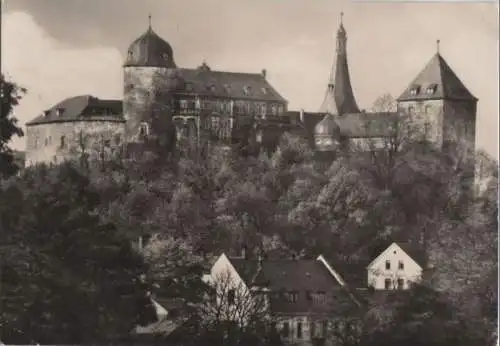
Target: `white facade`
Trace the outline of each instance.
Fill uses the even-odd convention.
[[[420,281],[423,267],[419,264],[396,243],[393,243],[367,266],[368,286],[372,286],[375,290],[394,289],[408,289],[410,283]]]

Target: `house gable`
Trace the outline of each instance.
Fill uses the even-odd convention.
[[[422,266],[400,246],[394,242],[385,250],[379,255],[366,267],[368,280],[368,285],[378,290],[385,289],[393,289],[401,285],[399,280],[403,281],[401,289],[408,289],[408,282],[414,282],[419,281],[422,273]]]

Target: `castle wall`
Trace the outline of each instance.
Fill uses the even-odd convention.
[[[424,135],[429,140],[434,143],[440,148],[443,144],[444,136],[443,130],[445,126],[444,121],[445,121],[444,112],[444,104],[443,100],[424,100],[420,101],[406,101],[398,103],[398,111],[406,115],[410,115],[412,123],[416,126],[411,129],[412,133],[411,136]]]
[[[476,102],[466,101],[445,101],[444,106],[444,132],[447,140],[461,142],[460,146],[465,149],[470,150],[472,155],[475,149],[476,131]]]
[[[121,144],[124,140],[124,122],[114,121],[73,121],[69,122],[61,122],[42,124],[27,126],[26,135],[27,142],[26,147],[26,167],[38,163],[60,162],[68,158],[74,157],[82,145],[90,152],[98,150],[97,146],[108,145],[112,147]]]

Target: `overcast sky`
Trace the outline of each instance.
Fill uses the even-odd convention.
[[[116,98],[122,98],[122,64],[128,45],[146,30],[150,12],[154,30],[172,45],[177,66],[196,67],[204,60],[214,69],[247,72],[260,72],[263,68],[267,69],[270,82],[289,102],[289,108],[317,111],[323,98],[335,48],[334,36],[339,24],[339,12],[344,11],[344,22],[348,35],[348,50],[351,76],[355,95],[361,108],[369,109],[377,96],[388,92],[397,98],[436,51],[436,40],[441,39],[440,52],[473,94],[478,98],[478,146],[498,158],[498,8],[496,4],[447,4],[373,3],[332,0],[4,0],[2,15],[2,71],[29,90],[15,113],[23,124],[65,97],[83,94]],[[24,149],[24,138],[14,141],[15,148]]]

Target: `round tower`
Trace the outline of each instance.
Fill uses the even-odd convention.
[[[146,32],[134,41],[129,47],[124,65],[124,80],[123,111],[126,122],[125,134],[127,142],[143,142],[147,139],[159,141],[161,143],[170,144],[175,142],[175,133],[172,122],[172,108],[174,104],[172,92],[177,88],[180,80],[179,74],[174,60],[172,47],[151,29],[151,15],[149,21],[149,26]]]

